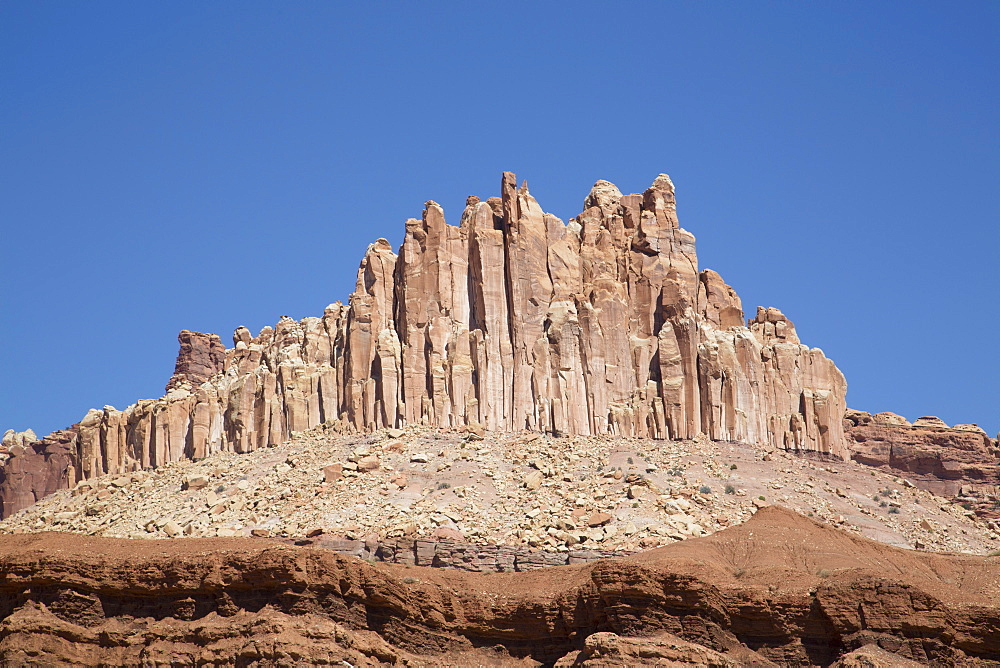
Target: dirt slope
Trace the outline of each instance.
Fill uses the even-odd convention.
[[[908,660],[927,665],[1000,665],[1000,561],[990,557],[921,553],[893,548],[819,524],[785,509],[765,507],[744,525],[628,558],[514,574],[478,574],[393,565],[374,565],[311,547],[296,547],[240,538],[134,541],[54,533],[0,537],[0,659],[9,665],[180,663],[224,665],[330,663],[345,661],[350,665],[833,665],[890,665]]]

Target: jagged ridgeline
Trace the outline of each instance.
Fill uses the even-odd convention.
[[[52,433],[35,452],[50,459],[45,487],[64,487],[82,478],[152,466],[222,450],[242,452],[283,442],[296,432],[322,424],[360,431],[417,424],[458,426],[475,423],[496,430],[537,430],[562,434],[639,436],[660,439],[686,439],[702,433],[716,440],[744,441],[844,456],[845,379],[823,352],[800,344],[792,324],[776,308],[761,309],[746,323],[738,295],[713,270],[698,270],[694,237],[678,226],[673,183],[663,174],[642,194],[623,195],[613,184],[599,180],[584,201],[584,211],[567,223],[544,211],[512,173],[503,174],[500,197],[469,199],[458,226],[449,225],[439,204],[427,201],[421,220],[409,219],[398,255],[384,238],[371,245],[360,265],[356,287],[347,304],[333,303],[318,317],[282,320],[255,336],[243,326],[235,330],[233,347],[227,350],[217,336],[184,331],[175,373],[162,399],[141,401],[124,410],[93,410],[70,430]],[[7,476],[5,514],[46,494],[23,483],[15,493],[11,477],[31,468],[24,456],[9,461]]]

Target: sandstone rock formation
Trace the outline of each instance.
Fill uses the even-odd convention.
[[[243,452],[283,442],[294,433],[328,422],[352,431],[420,424],[445,426],[480,425],[493,430],[530,430],[583,435],[603,434],[686,440],[702,433],[715,440],[751,441],[785,449],[846,457],[842,423],[846,386],[842,373],[820,351],[800,344],[792,323],[777,309],[761,307],[745,326],[739,298],[715,271],[698,269],[693,236],[678,226],[673,183],[663,174],[642,194],[623,195],[613,184],[598,180],[585,200],[583,213],[566,223],[542,210],[525,185],[518,187],[513,173],[503,174],[500,198],[469,198],[458,226],[448,225],[438,203],[427,202],[421,219],[408,219],[398,256],[384,238],[369,246],[348,304],[333,303],[320,318],[282,319],[254,336],[243,326],[234,333],[234,347],[224,351],[216,336],[183,331],[176,370],[163,399],[142,401],[124,410],[93,410],[73,429],[73,476],[64,473],[65,484],[102,473],[127,471],[224,450]],[[4,516],[14,507],[1,495]]]
[[[997,558],[922,553],[891,548],[822,525],[772,506],[737,528],[621,559],[513,573],[483,574],[369,563],[313,547],[298,548],[252,539],[181,539],[173,541],[137,541],[56,534],[0,536],[0,663],[7,665],[156,664],[211,665],[429,665],[622,666],[655,665],[750,666],[995,665],[1000,651]]]
[[[4,439],[4,443],[12,443],[8,449],[9,457],[0,470],[0,517],[6,517],[32,504],[57,490],[66,488],[69,483],[77,478],[75,463],[80,459],[75,447],[77,440],[77,429],[55,431],[39,441],[35,439],[33,433],[26,439],[23,434],[15,434],[11,429]]]
[[[226,356],[226,349],[217,335],[182,330],[178,336],[180,347],[176,361],[174,374],[166,386],[166,392],[183,387],[194,389],[223,370]]]
[[[988,437],[984,431],[975,425],[957,425],[950,427],[937,417],[921,417],[911,423],[901,416],[887,412],[874,414],[852,410],[847,412],[844,423],[852,458],[862,464],[891,468],[908,475],[914,483],[934,493],[949,497],[957,496],[963,487],[982,485],[991,488],[991,493],[996,494],[1000,485],[1000,448],[997,441]]]
[[[308,539],[289,538],[276,540],[301,546],[310,545],[327,549],[341,555],[357,557],[365,560],[410,565],[489,573],[508,572],[523,572],[553,566],[587,563],[603,559],[627,556],[632,552],[590,549],[569,550],[565,552],[534,550],[526,546],[504,545],[486,545],[433,538],[408,538],[377,540],[353,540],[331,536],[319,535]]]

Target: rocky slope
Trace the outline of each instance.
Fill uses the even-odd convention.
[[[847,456],[842,423],[846,385],[840,372],[820,351],[801,345],[790,321],[777,309],[761,308],[746,322],[738,296],[713,270],[699,270],[692,235],[678,226],[673,183],[663,174],[642,194],[623,195],[610,182],[598,181],[584,202],[584,212],[567,223],[545,212],[512,173],[503,174],[500,198],[469,199],[458,226],[447,225],[440,205],[427,201],[421,220],[409,219],[398,256],[384,238],[371,245],[360,265],[356,289],[346,305],[334,303],[319,318],[283,319],[256,335],[238,327],[227,351],[216,336],[182,331],[180,355],[165,397],[118,409],[91,410],[77,425],[28,446],[12,446],[10,460],[0,476],[0,512],[4,517],[52,491],[104,473],[125,473],[222,451],[242,453],[286,441],[293,434],[325,423],[352,432],[420,424],[439,426],[481,425],[492,430],[688,439],[702,433],[714,440],[765,444],[772,448]]]
[[[659,442],[646,439],[574,436],[558,438],[533,433],[511,434],[413,426],[405,430],[387,429],[364,435],[340,435],[321,429],[305,432],[282,445],[242,455],[218,453],[196,462],[185,459],[150,471],[100,476],[56,493],[0,523],[0,532],[59,530],[118,537],[237,536],[255,535],[313,539],[359,556],[500,570],[585,560],[594,550],[637,551],[713,532],[746,521],[758,507],[778,503],[869,538],[904,547],[986,553],[1000,548],[996,523],[914,486],[908,480],[849,461],[810,459],[781,451],[705,439]]]
[[[284,665],[319,664],[431,666],[525,665],[585,666],[636,665],[767,666],[772,665],[898,666],[1000,665],[1000,617],[996,603],[1000,590],[1000,567],[994,558],[919,553],[891,548],[821,525],[784,509],[764,508],[745,525],[626,558],[519,573],[478,574],[392,565],[372,565],[317,548],[279,545],[248,539],[188,539],[154,542],[49,534],[0,537],[0,660],[7,664],[143,664]]]

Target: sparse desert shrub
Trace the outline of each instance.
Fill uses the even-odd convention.
[[[725,487],[725,493],[728,494],[735,494],[736,490],[734,486],[728,483]]]
[[[899,514],[901,509],[897,506],[890,506],[888,512],[891,514]]]
[[[888,505],[889,504],[885,501],[880,501],[879,506],[882,508],[886,508]]]
[[[830,576],[831,574],[830,570],[825,569],[821,569],[816,572],[816,575],[822,578],[826,578]]]
[[[731,470],[737,470],[738,466],[734,463],[735,464],[731,464],[730,469]]]
[[[630,465],[634,465],[634,461],[632,457],[631,456],[627,458],[627,463]]]
[[[412,584],[418,581],[417,580],[416,578],[411,576],[407,576],[402,579],[403,583],[408,584]]]
[[[703,485],[699,487],[699,492],[702,494],[711,494],[712,492],[711,488],[705,485]]]
[[[437,489],[442,490],[448,489],[451,487],[450,483],[446,482],[441,482],[437,485]]]
[[[761,495],[759,497],[758,495],[758,500],[765,501],[765,496]]]

